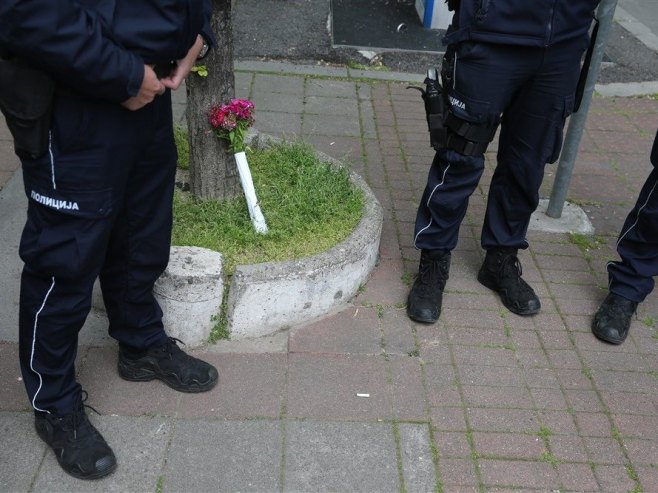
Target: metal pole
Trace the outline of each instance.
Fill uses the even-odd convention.
[[[546,213],[547,216],[560,219],[567,195],[575,161],[595,86],[598,77],[606,43],[610,32],[617,3],[617,0],[602,0],[597,10],[597,17],[599,21],[598,35],[593,49],[591,61],[588,72],[582,100],[579,110],[571,116],[555,178],[554,183]]]

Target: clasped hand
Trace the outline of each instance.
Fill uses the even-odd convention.
[[[178,89],[192,69],[203,46],[203,39],[198,35],[195,43],[190,49],[184,58],[177,61],[170,74],[166,78],[158,79],[151,65],[144,65],[144,77],[139,91],[137,95],[130,98],[121,103],[126,108],[132,111],[140,109],[153,101],[157,95],[162,95],[168,89],[174,90]]]

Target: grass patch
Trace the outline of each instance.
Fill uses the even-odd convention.
[[[591,370],[587,367],[583,367],[582,372],[582,373],[587,379],[591,381],[593,377],[592,376]]]
[[[349,171],[345,168],[338,169],[329,162],[321,162],[310,145],[297,142],[275,144],[268,148],[249,151],[248,158],[257,195],[270,232],[263,236],[253,230],[244,197],[222,202],[211,200],[200,201],[178,190],[174,198],[174,222],[172,244],[202,247],[224,254],[225,271],[230,277],[236,265],[288,260],[310,256],[331,248],[347,238],[362,217],[364,200],[362,191],[354,186],[349,179]]]
[[[546,444],[548,444],[548,442],[553,433],[551,429],[543,425],[542,425],[539,432],[537,432],[537,436]]]
[[[571,204],[583,207],[584,206],[590,206],[601,207],[603,206],[603,202],[599,201],[589,200],[583,200],[575,198],[570,197],[568,200]]]
[[[415,279],[416,275],[415,273],[407,272],[405,272],[401,277],[402,282],[406,285],[406,286],[411,287]]]
[[[561,462],[551,453],[547,451],[543,452],[540,458],[543,462],[546,462],[550,464],[554,467],[556,467]]]
[[[586,235],[578,233],[570,233],[569,237],[570,241],[578,247],[584,255],[584,258],[588,261],[592,260],[592,256],[589,251],[595,250],[599,250],[606,242],[604,237],[593,235]]]
[[[211,317],[211,320],[214,324],[209,335],[208,341],[211,345],[221,340],[230,340],[230,334],[227,315],[228,311],[228,285],[224,288],[220,313]]]
[[[174,126],[174,139],[178,154],[178,159],[177,164],[178,168],[183,169],[189,169],[189,146],[188,133],[185,127],[179,123]]]
[[[354,61],[350,59],[347,63],[347,67],[354,70],[373,71],[390,71],[390,69],[384,65],[381,61],[376,60],[372,61],[369,65],[362,64]]]
[[[597,250],[601,248],[606,242],[604,238],[599,236],[586,235],[578,233],[570,233],[569,237],[570,241],[581,249],[585,254],[591,250]]]
[[[636,483],[635,487],[634,488],[631,493],[641,493],[644,491],[639,483],[639,478],[637,473],[634,468],[631,464],[627,464],[626,467],[628,477]]]

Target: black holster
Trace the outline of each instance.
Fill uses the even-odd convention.
[[[0,59],[0,109],[4,115],[9,129],[14,140],[15,153],[20,157],[35,159],[43,155],[48,149],[55,85],[54,80],[47,74],[31,67],[19,60],[13,59]]]
[[[430,135],[430,144],[437,150],[445,147],[447,140],[447,129],[444,123],[448,110],[448,104],[445,92],[438,78],[438,71],[430,68],[424,81],[425,89],[414,86],[408,86],[408,88],[412,88],[420,91],[424,102],[427,122]]]

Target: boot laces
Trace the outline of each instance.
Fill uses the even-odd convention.
[[[101,413],[92,406],[84,403],[88,400],[88,393],[84,390],[82,390],[77,409],[73,412],[62,417],[61,420],[63,430],[72,432],[74,440],[77,440],[79,431],[83,432],[88,430],[91,426],[85,411],[85,408],[89,409],[101,416]]]
[[[162,349],[167,355],[169,359],[173,359],[175,355],[183,351],[178,347],[178,343],[185,345],[183,341],[177,338],[173,337],[169,337]]]
[[[434,293],[437,287],[443,289],[443,287],[448,278],[447,271],[447,258],[443,258],[438,260],[424,259],[420,264],[418,277],[423,291]]]
[[[512,293],[520,300],[524,301],[535,298],[534,290],[522,279],[523,270],[520,261],[516,255],[508,255],[503,258],[498,268],[498,276],[507,289]]]
[[[523,272],[522,270],[522,266],[517,256],[513,255],[510,255],[503,258],[500,265],[498,273],[499,277],[517,281],[517,284],[520,280]]]

